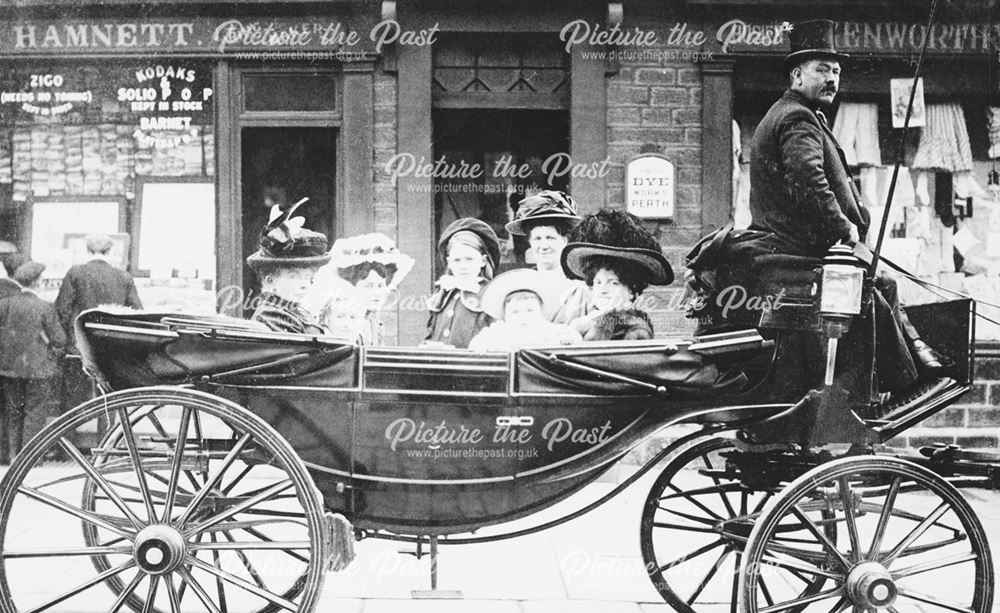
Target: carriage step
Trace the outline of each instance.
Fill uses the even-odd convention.
[[[347,568],[355,557],[354,543],[355,539],[354,530],[349,520],[344,515],[337,513],[326,513],[324,517],[326,524],[327,541],[325,545],[326,557],[325,561],[327,571],[338,572]]]
[[[946,377],[933,380],[917,387],[909,393],[899,397],[892,397],[888,401],[877,404],[870,408],[863,417],[874,425],[880,425],[887,424],[904,415],[916,408],[921,407],[938,395],[956,385],[956,381]]]

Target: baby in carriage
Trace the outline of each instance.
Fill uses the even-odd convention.
[[[568,325],[549,322],[543,313],[544,278],[534,269],[517,269],[497,276],[486,288],[483,295],[483,309],[497,320],[477,334],[470,342],[469,348],[475,351],[508,351],[527,346],[542,346],[565,345],[581,342],[581,336]]]

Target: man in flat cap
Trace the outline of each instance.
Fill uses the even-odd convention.
[[[2,414],[0,418],[0,463],[8,463],[31,437],[44,427],[46,419],[57,415],[55,386],[58,381],[59,361],[65,350],[67,339],[52,306],[37,296],[35,292],[45,265],[30,261],[18,266],[13,279],[22,287],[21,292],[0,300],[0,377],[0,397],[2,401]]]

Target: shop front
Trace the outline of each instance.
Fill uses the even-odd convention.
[[[68,267],[86,258],[84,236],[98,232],[113,237],[113,262],[133,273],[146,308],[241,314],[254,281],[242,261],[255,246],[271,205],[267,196],[293,202],[309,197],[300,210],[310,225],[331,238],[370,229],[372,221],[373,54],[367,36],[369,14],[349,5],[315,15],[286,4],[277,16],[264,10],[235,12],[217,5],[217,16],[175,6],[110,10],[80,6],[77,15],[53,17],[43,10],[9,9],[0,36],[0,240],[46,265],[44,295],[52,300]]]

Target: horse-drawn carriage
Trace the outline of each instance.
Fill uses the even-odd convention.
[[[833,386],[811,392],[807,381],[789,381],[794,360],[782,355],[781,323],[689,338],[606,342],[498,353],[356,346],[330,338],[264,332],[247,322],[221,317],[88,311],[76,322],[87,366],[106,394],[64,415],[32,440],[9,469],[0,490],[0,612],[38,613],[83,602],[108,611],[312,611],[327,572],[348,562],[354,538],[385,538],[437,545],[484,542],[540,530],[569,520],[608,501],[652,469],[660,470],[644,505],[639,537],[646,568],[658,592],[678,611],[700,611],[707,586],[727,593],[749,613],[861,610],[945,610],[989,613],[995,572],[983,527],[955,486],[1000,481],[1000,462],[946,448],[900,458],[882,445],[906,428],[945,407],[970,388],[973,360],[972,301],[957,300],[909,309],[924,338],[951,359],[947,376],[912,397],[847,404]],[[664,447],[614,490],[577,511],[527,530],[471,534],[545,509],[579,491],[656,433],[681,422],[701,426]],[[113,424],[98,446],[81,452],[73,442],[74,431],[100,416]]]
[[[759,310],[722,322],[727,329],[688,338],[602,342],[481,354],[460,350],[364,347],[329,337],[272,333],[244,321],[223,317],[91,310],[75,322],[84,363],[103,395],[70,411],[44,429],[21,452],[0,481],[0,613],[39,613],[58,610],[255,612],[315,611],[327,573],[349,564],[356,539],[381,538],[431,546],[481,543],[535,532],[572,520],[610,500],[652,471],[658,471],[643,506],[639,534],[644,565],[657,591],[679,613],[704,612],[723,599],[747,613],[950,611],[954,613],[991,613],[996,579],[987,534],[958,487],[1000,487],[1000,457],[945,447],[900,452],[885,446],[895,436],[953,403],[973,386],[975,305],[965,298],[907,309],[919,335],[945,358],[934,379],[901,395],[873,395],[874,337],[871,279],[845,260],[757,256],[745,259]],[[639,445],[679,423],[697,427],[665,444],[618,486],[578,510],[523,530],[505,529],[506,524],[548,509],[591,484]],[[911,89],[875,249],[881,251],[917,89]],[[99,418],[111,425],[95,447],[79,449],[76,431]],[[804,28],[794,55],[837,55],[831,42],[808,43]],[[729,304],[704,303],[702,313],[726,317]],[[918,84],[924,52],[934,37],[924,36],[912,81]],[[310,244],[316,260],[327,259],[324,239]],[[932,1],[926,31],[932,31],[938,3]],[[292,214],[293,207],[266,228],[272,231]]]

